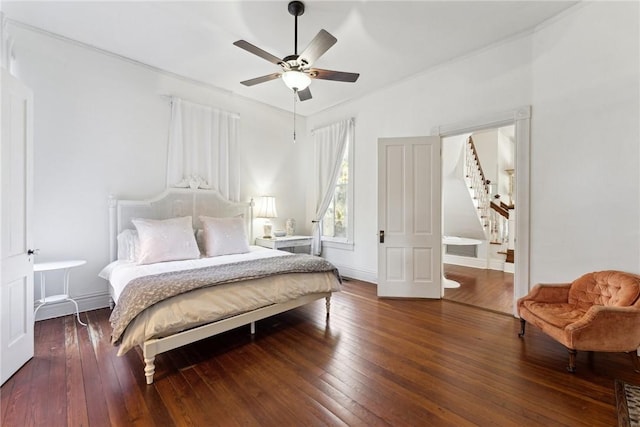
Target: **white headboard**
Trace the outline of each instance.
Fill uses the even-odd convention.
[[[253,215],[251,202],[232,202],[224,198],[215,190],[175,188],[169,188],[156,197],[146,200],[119,200],[111,196],[109,200],[109,226],[110,260],[113,261],[117,259],[117,236],[122,230],[135,228],[131,222],[132,218],[165,219],[184,216],[192,216],[194,230],[202,227],[198,216],[223,217],[231,217],[241,215],[245,218],[247,234],[250,244],[253,240],[252,223]]]

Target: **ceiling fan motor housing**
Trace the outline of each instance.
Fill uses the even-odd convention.
[[[304,4],[300,1],[291,1],[288,5],[288,10],[290,14],[296,17],[304,14],[305,8]]]

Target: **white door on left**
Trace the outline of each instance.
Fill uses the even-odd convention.
[[[379,232],[378,255],[378,296],[400,298],[441,298],[442,293],[441,284],[441,233],[441,142],[439,136],[417,137],[382,138],[378,139],[378,218]]]
[[[1,193],[0,228],[1,239],[0,254],[1,274],[0,287],[0,383],[4,384],[21,366],[34,356],[34,338],[33,255],[28,251],[32,248],[31,223],[33,200],[33,96],[30,89],[2,68],[1,73],[1,107],[0,178]]]

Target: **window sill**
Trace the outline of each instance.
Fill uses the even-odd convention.
[[[322,241],[322,245],[327,248],[338,249],[352,251],[354,250],[354,244],[353,242],[334,240],[328,240],[323,238]]]

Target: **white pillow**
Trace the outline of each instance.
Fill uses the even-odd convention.
[[[117,259],[127,261],[137,261],[139,254],[139,239],[137,231],[132,229],[124,229],[117,237]]]
[[[148,264],[169,261],[192,259],[197,259],[200,255],[195,238],[193,229],[191,216],[175,218],[165,220],[137,219],[133,219],[132,222],[136,228],[138,233],[140,244],[138,264]]]
[[[205,242],[206,256],[211,257],[231,254],[246,253],[250,251],[247,239],[244,221],[243,217],[218,218],[199,216],[203,225]]]

